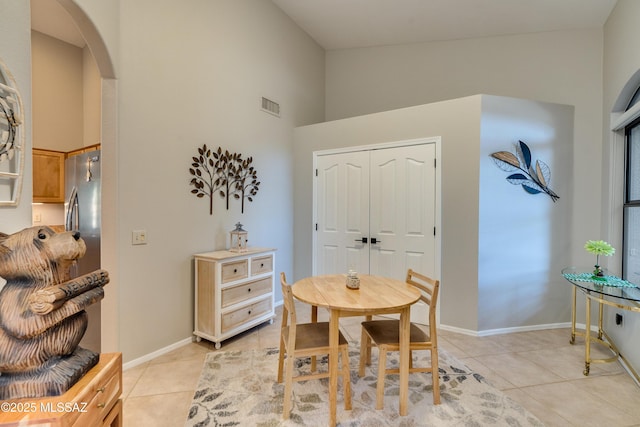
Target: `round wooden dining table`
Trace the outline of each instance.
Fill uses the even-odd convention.
[[[329,426],[336,426],[337,387],[338,383],[338,353],[339,317],[364,316],[400,313],[400,358],[399,362],[400,374],[400,396],[399,411],[400,415],[407,415],[409,367],[409,344],[410,306],[419,300],[420,294],[419,290],[403,281],[379,276],[367,275],[360,275],[360,285],[358,289],[351,289],[346,286],[346,274],[339,274],[307,277],[294,283],[292,289],[294,297],[303,302],[316,306],[327,308],[330,312],[330,344],[329,365],[330,376],[329,393]]]

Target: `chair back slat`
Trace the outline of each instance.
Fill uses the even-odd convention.
[[[286,326],[288,317],[290,317],[291,325],[295,326],[297,322],[296,317],[295,305],[292,290],[290,285],[286,282],[286,276],[284,272],[280,272],[280,277],[283,299],[284,304],[283,313],[283,326]]]
[[[411,285],[419,289],[421,293],[420,300],[427,304],[429,307],[429,325],[435,327],[435,317],[440,281],[416,272],[409,268],[407,274],[406,282]]]

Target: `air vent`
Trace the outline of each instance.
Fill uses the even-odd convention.
[[[275,116],[280,117],[280,106],[278,103],[268,99],[264,97],[262,97],[262,101],[261,108],[262,110]]]

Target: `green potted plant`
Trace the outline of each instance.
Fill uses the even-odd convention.
[[[604,276],[603,270],[599,264],[599,255],[611,256],[615,253],[615,249],[608,243],[602,240],[590,240],[586,242],[584,248],[590,253],[596,255],[596,262],[593,273],[594,278],[599,278]]]

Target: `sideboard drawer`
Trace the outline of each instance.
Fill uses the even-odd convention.
[[[237,326],[268,313],[271,311],[271,298],[267,298],[263,300],[250,305],[228,313],[222,316],[222,331],[223,333]]]
[[[273,258],[272,254],[267,256],[259,257],[252,258],[251,263],[251,275],[257,275],[265,273],[272,272],[273,270]]]
[[[224,250],[195,254],[194,283],[195,296],[194,313],[194,333],[197,342],[203,338],[214,342],[216,350],[220,348],[222,341],[247,330],[261,323],[272,321],[275,316],[273,302],[276,261],[275,249],[271,248],[249,247],[245,252],[235,252]]]
[[[248,260],[244,259],[239,261],[226,263],[222,264],[221,268],[222,270],[221,278],[223,283],[227,283],[233,281],[242,279],[248,277]]]
[[[269,277],[235,286],[223,289],[221,293],[222,297],[221,305],[224,308],[257,296],[270,293],[272,289],[272,278],[270,275]]]

